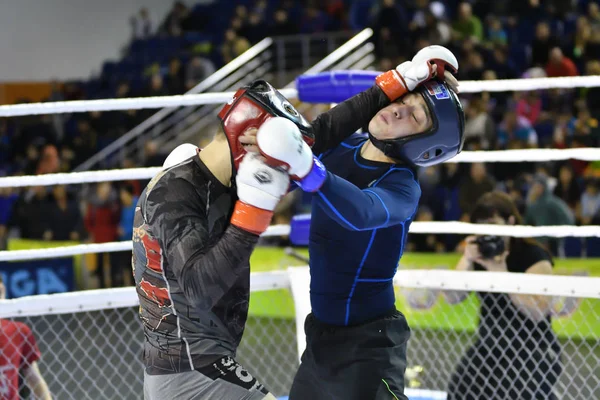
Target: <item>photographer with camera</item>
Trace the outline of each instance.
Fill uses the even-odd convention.
[[[552,390],[562,370],[560,358],[561,348],[551,326],[552,297],[499,293],[477,292],[480,302],[478,330],[475,342],[462,357],[451,376],[448,386],[448,400],[475,399],[498,400],[550,400],[555,399]],[[549,253],[534,239],[490,236],[468,236],[464,252],[456,267],[460,271],[484,271],[521,273],[547,275],[552,273],[552,259]],[[487,193],[478,200],[470,216],[471,222],[482,224],[517,225],[522,224],[522,219],[513,200],[506,194],[498,191]],[[443,292],[449,304],[456,304],[468,298],[469,292]]]

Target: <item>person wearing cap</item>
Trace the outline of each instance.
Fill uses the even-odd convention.
[[[311,125],[315,140],[312,149],[303,140],[297,126],[285,118],[272,118],[262,124],[256,135],[256,144],[269,165],[285,167],[296,186],[313,195],[309,245],[311,282],[310,291],[312,311],[305,320],[306,346],[290,392],[290,400],[361,399],[404,399],[404,374],[406,366],[406,351],[410,330],[404,315],[396,309],[393,282],[399,260],[402,256],[409,228],[416,213],[421,192],[415,168],[434,165],[450,159],[461,151],[464,139],[464,114],[456,93],[457,80],[449,73],[458,71],[458,62],[450,51],[440,46],[430,46],[422,50],[412,59],[378,76],[373,86],[320,115]],[[354,134],[357,130],[368,125],[368,135]]]

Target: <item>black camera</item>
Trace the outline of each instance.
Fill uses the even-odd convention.
[[[478,245],[479,252],[484,259],[491,259],[505,252],[505,243],[503,238],[498,236],[491,236],[479,236],[475,239],[474,243]]]

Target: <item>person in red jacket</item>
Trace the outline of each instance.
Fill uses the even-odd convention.
[[[0,319],[0,398],[4,400],[20,400],[20,390],[19,379],[22,375],[25,384],[33,394],[32,398],[43,400],[51,400],[51,395],[46,382],[41,375],[37,362],[40,358],[41,354],[33,334],[28,326],[22,323],[4,319]],[[6,289],[0,274],[0,301],[5,299]]]
[[[556,77],[575,76],[579,75],[577,68],[573,61],[564,55],[562,51],[559,47],[554,47],[550,52],[548,65],[547,63],[546,68],[546,73],[548,77]]]
[[[89,234],[91,243],[103,243],[117,241],[118,235],[118,226],[120,218],[120,213],[118,199],[109,182],[102,182],[97,185],[95,194],[90,199],[88,203],[85,219],[85,227]],[[115,280],[118,268],[115,264],[114,253],[97,253],[97,266],[96,271],[100,287],[104,288],[108,287],[105,275],[105,268],[109,269],[112,280]]]

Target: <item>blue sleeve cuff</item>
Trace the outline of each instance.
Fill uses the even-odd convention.
[[[311,192],[315,192],[319,190],[323,184],[327,176],[327,172],[325,167],[321,161],[317,158],[313,156],[313,165],[308,175],[301,180],[296,182],[304,191]]]

